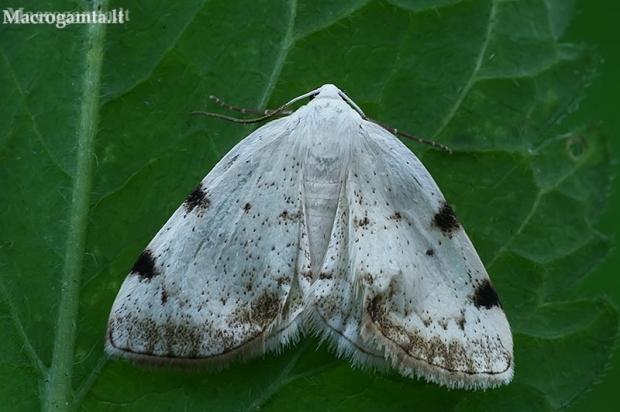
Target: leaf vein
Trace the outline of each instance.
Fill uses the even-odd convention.
[[[439,137],[445,130],[450,122],[454,117],[468,93],[478,80],[478,74],[482,65],[483,60],[490,41],[491,35],[495,26],[498,3],[498,1],[494,0],[491,5],[487,30],[484,41],[483,41],[470,77],[462,88],[461,92],[436,131],[430,140],[434,141],[438,141]]]

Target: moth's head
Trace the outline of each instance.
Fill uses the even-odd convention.
[[[326,98],[332,99],[343,100],[343,92],[333,84],[326,84],[315,90],[313,94],[310,97],[311,100],[315,99]]]
[[[360,114],[362,118],[366,119],[366,117],[362,110],[341,90],[332,84],[326,84],[308,94],[301,96],[304,97],[309,97],[311,100],[316,99],[331,99],[341,101],[343,101],[347,103]]]

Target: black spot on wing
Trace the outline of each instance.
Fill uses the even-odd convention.
[[[370,223],[370,221],[366,215],[363,219],[358,219],[356,216],[354,219],[354,226],[357,227],[362,228],[368,226]]]
[[[433,248],[428,248],[426,251],[426,255],[430,257],[434,256],[435,254],[435,252]]]
[[[379,296],[376,296],[372,299],[367,299],[366,306],[366,311],[372,320],[373,322],[377,320],[380,315],[380,311],[381,299]]]
[[[144,280],[149,280],[161,273],[155,268],[155,260],[150,250],[146,249],[139,257],[133,266],[130,274],[139,276],[141,281]]]
[[[457,324],[460,330],[464,331],[465,329],[465,327],[466,321],[464,316],[461,317],[457,319]]]
[[[205,192],[202,187],[202,183],[200,183],[192,192],[187,198],[183,204],[188,213],[198,207],[203,209],[207,209],[210,205],[210,201],[207,197]]]
[[[395,212],[394,214],[389,217],[389,219],[396,220],[396,221],[400,221],[402,220],[402,216],[399,212]]]
[[[450,205],[443,201],[439,211],[434,215],[433,222],[434,226],[438,227],[445,235],[449,235],[456,231],[460,228],[460,224]]]
[[[484,279],[482,283],[478,285],[474,293],[473,300],[474,305],[478,308],[483,307],[487,309],[490,309],[494,307],[501,307],[500,301],[496,291],[491,283],[489,279]]]
[[[303,214],[299,211],[294,213],[291,213],[286,210],[284,210],[278,217],[281,219],[285,221],[289,220],[290,221],[296,222],[300,220]]]

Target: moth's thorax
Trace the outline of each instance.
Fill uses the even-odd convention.
[[[360,130],[359,124],[364,121],[348,104],[338,97],[318,97],[300,110],[304,118],[303,127],[300,123],[300,130],[303,134],[300,144],[304,146],[305,155],[302,180],[305,206],[305,217],[307,222],[313,276],[318,276],[329,242],[346,173],[346,169],[350,161],[351,150]]]

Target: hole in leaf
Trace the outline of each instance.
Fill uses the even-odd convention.
[[[567,140],[566,145],[566,149],[570,157],[575,161],[581,159],[585,154],[587,150],[587,144],[584,138],[580,135],[576,135]]]

